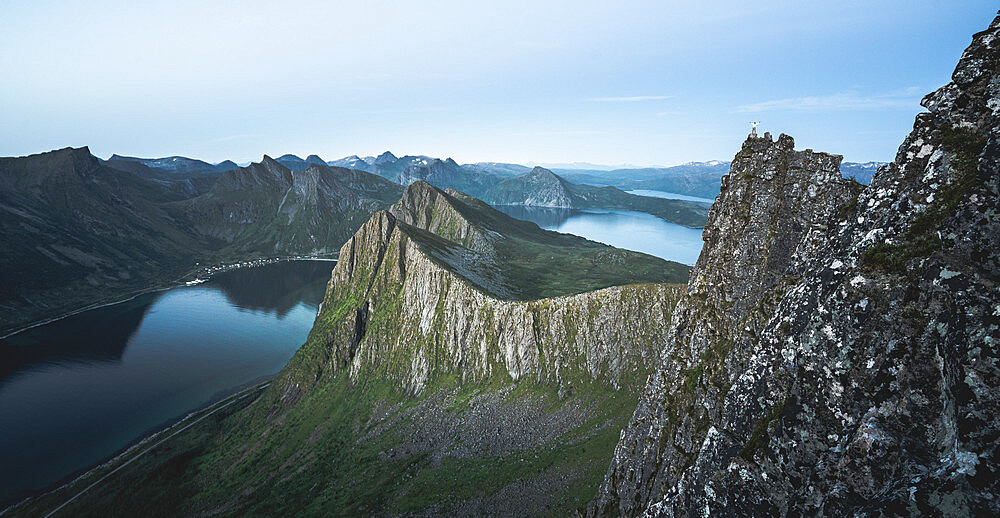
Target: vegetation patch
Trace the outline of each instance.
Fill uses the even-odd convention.
[[[769,413],[761,419],[753,431],[749,440],[738,453],[739,456],[747,460],[751,460],[755,452],[764,447],[768,444],[770,437],[769,430],[772,424],[776,422],[782,416],[787,400],[787,396],[772,407]]]
[[[951,155],[949,163],[951,168],[950,181],[937,192],[933,201],[924,212],[918,215],[904,234],[904,240],[898,244],[879,243],[868,249],[861,256],[862,265],[877,271],[902,275],[906,274],[906,263],[911,259],[925,257],[941,249],[942,243],[936,232],[941,222],[955,212],[970,191],[982,184],[977,174],[978,160],[986,141],[970,129],[943,125],[939,127],[942,135],[941,147]]]

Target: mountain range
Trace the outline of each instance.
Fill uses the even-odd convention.
[[[371,214],[396,202],[405,186],[422,180],[439,187],[480,194],[493,203],[529,204],[546,194],[524,191],[525,199],[512,199],[508,194],[527,178],[511,176],[520,169],[485,163],[480,167],[503,171],[499,175],[460,165],[453,161],[414,156],[399,158],[388,152],[373,158],[346,161],[374,172],[328,166],[315,154],[304,160],[289,154],[240,167],[229,161],[216,164],[176,156],[150,159],[114,155],[105,161],[92,156],[86,148],[61,150],[27,157],[2,159],[3,182],[0,191],[8,217],[3,221],[6,265],[2,281],[7,295],[0,303],[4,332],[70,311],[176,281],[208,265],[266,257],[333,254]],[[547,173],[562,198],[541,205],[581,208],[620,208],[645,211],[681,225],[696,227],[703,225],[708,210],[697,204],[627,195],[615,189],[574,185]]]
[[[685,285],[670,284],[662,261],[555,234],[506,217],[471,196],[415,181],[388,210],[375,212],[343,246],[308,341],[274,379],[193,414],[162,434],[162,441],[125,452],[92,472],[12,510],[14,516],[44,514],[57,508],[68,514],[231,514],[663,516],[993,516],[1000,513],[1000,375],[1000,253],[1000,44],[1000,15],[965,50],[949,84],[928,95],[894,161],[878,169],[869,187],[843,177],[840,155],[797,149],[791,136],[749,136],[735,155],[704,227],[705,246]]]
[[[136,483],[128,497],[132,511],[157,508],[185,514],[222,506],[239,513],[268,514],[305,507],[319,493],[331,507],[347,514],[414,513],[451,498],[456,486],[472,497],[466,512],[489,508],[496,515],[551,508],[556,512],[583,507],[602,479],[617,433],[632,411],[630,403],[656,358],[655,345],[664,337],[661,323],[682,294],[689,267],[555,232],[510,217],[469,195],[416,181],[389,210],[376,212],[343,247],[309,339],[267,389],[253,391],[256,403],[216,424],[222,441],[209,459],[198,457],[205,446],[185,436],[175,451],[204,465],[196,474],[183,462],[163,482],[190,495],[179,509],[171,488]],[[482,487],[519,482],[531,485],[502,496],[479,495]],[[556,448],[543,456],[525,455],[526,450]],[[276,475],[284,480],[278,488],[268,482]],[[113,483],[132,484],[130,475]]]
[[[261,258],[334,253],[371,214],[396,202],[404,188],[368,173],[314,164],[304,171],[293,171],[265,156],[262,162],[221,172],[191,166],[165,170],[122,157],[104,162],[92,156],[87,148],[65,149],[26,157],[0,159],[0,228],[3,234],[0,315],[4,331],[96,303],[119,299],[129,294],[172,283],[209,265]],[[197,179],[211,182],[207,189]]]
[[[571,167],[558,164],[545,168],[574,184],[618,187],[622,190],[656,190],[713,200],[719,193],[719,181],[730,169],[730,161],[712,160],[701,162],[691,162],[675,166],[618,168],[579,163]],[[361,157],[354,155],[328,162],[328,165],[368,171],[405,185],[416,179],[424,179],[441,188],[455,188],[476,196],[484,196],[488,189],[503,179],[530,173],[534,168],[518,164],[495,162],[482,162],[459,165],[450,159],[442,160],[420,155],[399,158],[387,151],[377,157]],[[840,166],[844,177],[853,179],[863,184],[868,184],[878,167],[886,165],[886,162],[845,162]],[[293,155],[284,155],[279,161],[294,169],[293,164],[306,162]],[[404,175],[404,170],[413,165],[417,169]],[[316,155],[309,155],[315,160],[320,160]]]
[[[643,211],[674,223],[693,228],[701,228],[707,219],[708,209],[704,204],[678,200],[632,195],[610,186],[601,187],[571,183],[552,172],[541,167],[537,167],[523,175],[503,180],[490,188],[482,197],[484,201],[496,205],[519,205],[541,207],[587,209],[618,209]]]

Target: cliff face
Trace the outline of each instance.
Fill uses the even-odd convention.
[[[328,352],[323,373],[329,377],[347,369],[354,380],[363,375],[393,380],[410,393],[420,393],[432,377],[455,375],[465,381],[532,379],[570,392],[576,382],[600,381],[616,388],[644,380],[656,357],[655,346],[665,338],[664,324],[681,293],[678,285],[654,284],[618,286],[572,296],[526,301],[502,300],[480,288],[496,274],[476,256],[464,257],[470,250],[420,228],[404,223],[388,212],[379,212],[345,245],[331,279],[323,307],[309,340]],[[391,212],[410,213],[396,205]],[[419,219],[434,226],[435,219]]]
[[[506,180],[498,184],[485,193],[484,199],[490,203],[502,205],[523,205],[543,207],[570,208],[575,207],[569,189],[568,182],[548,170],[541,167],[535,167],[529,173]]]
[[[838,178],[838,157],[793,151],[791,139],[748,139],[725,180],[705,231],[706,245],[690,279],[689,296],[679,304],[664,346],[664,361],[649,380],[590,513],[675,516],[724,512],[740,515],[845,515],[859,513],[969,515],[998,513],[998,342],[1000,338],[1000,259],[994,246],[1000,241],[999,209],[1000,17],[986,31],[975,36],[948,85],[923,99],[929,113],[921,114],[895,159],[855,198],[857,187]]]
[[[474,225],[449,201],[448,196],[464,196],[457,191],[451,190],[444,192],[419,179],[403,192],[401,202],[391,207],[392,214],[404,223],[423,229],[475,251],[487,254],[494,255],[494,245],[497,235]]]

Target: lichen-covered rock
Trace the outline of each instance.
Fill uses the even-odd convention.
[[[834,179],[835,158],[804,153],[801,168],[778,168],[775,155],[790,154],[790,139],[749,139],[736,159],[705,230],[706,246],[692,276],[688,298],[679,304],[664,350],[664,362],[650,378],[590,513],[659,516],[730,514],[739,515],[995,515],[1000,512],[998,399],[1000,330],[1000,257],[995,246],[1000,240],[1000,141],[1000,21],[997,17],[988,30],[975,36],[948,85],[923,100],[930,113],[921,114],[896,157],[854,201],[853,186]]]

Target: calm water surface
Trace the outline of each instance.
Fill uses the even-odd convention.
[[[211,401],[240,385],[277,373],[304,341],[310,329],[334,263],[327,261],[294,261],[225,272],[200,285],[147,294],[122,303],[91,310],[0,340],[0,503],[8,501],[20,493],[44,487],[73,472],[98,462],[155,428]]]
[[[714,199],[703,198],[668,192],[664,191],[640,189],[626,191],[627,193],[642,196],[681,200],[697,202],[710,205],[714,203]]]
[[[617,247],[642,252],[669,260],[691,265],[695,263],[702,247],[701,230],[680,226],[643,212],[619,210],[585,210],[516,206],[498,206],[497,208],[516,218],[531,221],[546,229],[580,236]]]

